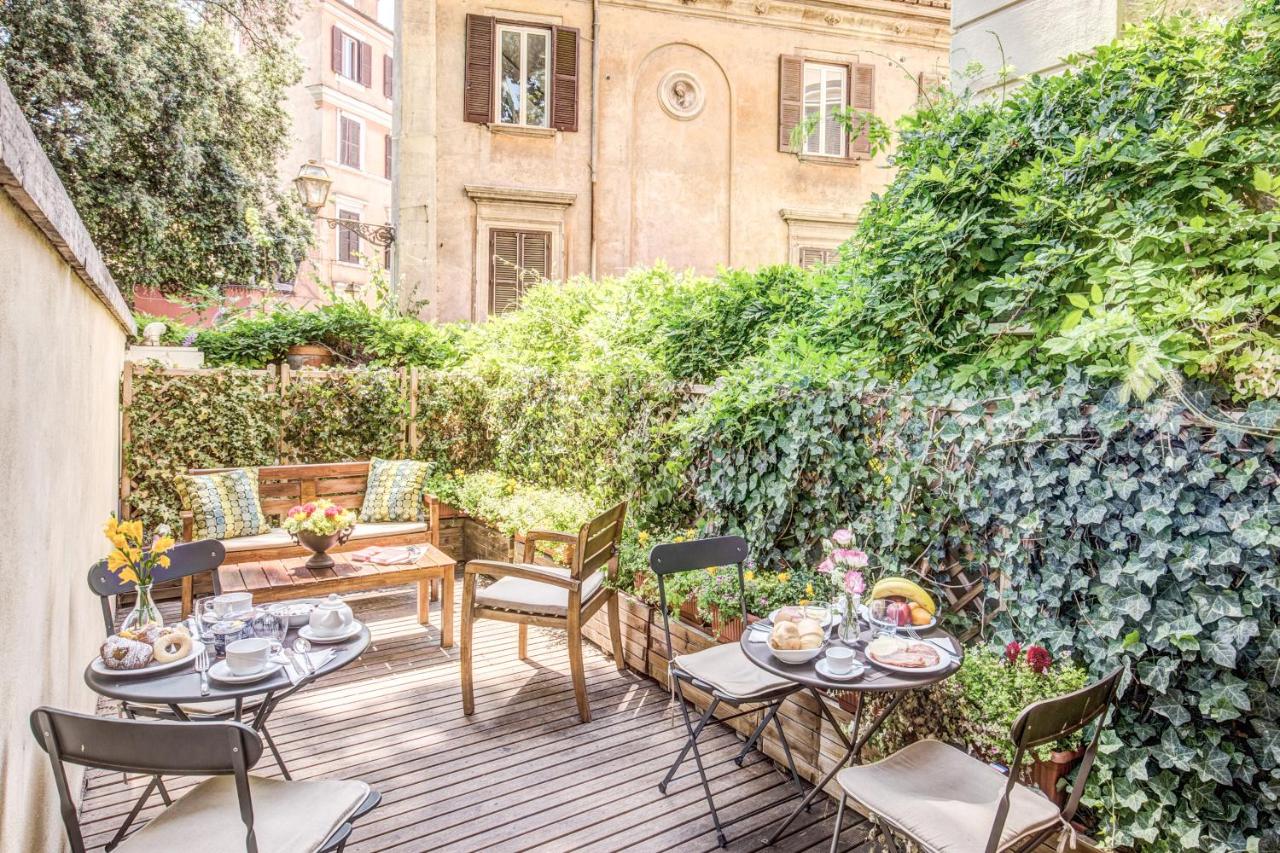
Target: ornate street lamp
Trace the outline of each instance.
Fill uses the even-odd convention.
[[[344,228],[356,233],[360,238],[379,246],[387,247],[394,243],[395,231],[391,225],[382,224],[364,223],[354,219],[333,218],[317,215],[319,210],[325,205],[332,182],[326,169],[314,160],[310,160],[301,167],[294,183],[303,205],[315,219],[326,222],[330,229]]]

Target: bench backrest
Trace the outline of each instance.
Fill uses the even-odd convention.
[[[368,461],[266,466],[258,468],[260,504],[266,516],[283,516],[294,506],[319,498],[324,498],[343,508],[359,510],[363,502],[370,464]],[[229,468],[192,469],[188,473],[193,475],[225,472],[236,469]]]

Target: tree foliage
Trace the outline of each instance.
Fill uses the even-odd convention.
[[[176,0],[6,0],[0,4],[0,68],[121,288],[149,287],[173,293],[218,291],[225,285],[265,285],[292,278],[310,243],[310,226],[298,203],[278,186],[277,163],[288,142],[288,118],[281,104],[286,89],[299,79],[299,68],[284,30],[292,14],[289,0],[222,0],[195,4]],[[235,31],[241,34],[239,51],[232,42]]]

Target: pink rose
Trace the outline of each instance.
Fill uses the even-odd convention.
[[[301,506],[301,511],[308,515],[309,515],[315,511],[316,507],[314,503],[309,502]]]
[[[288,511],[288,516],[293,516],[303,512],[303,507],[296,505]]]
[[[324,513],[325,517],[331,519],[335,517],[339,514],[340,510],[337,506],[331,506],[326,508]]]
[[[817,568],[817,571],[824,574],[830,574],[834,571],[835,566],[832,560],[828,558],[821,563]]]
[[[853,544],[853,532],[845,528],[842,528],[835,531],[831,534],[831,539],[833,543],[842,548],[847,548]]]
[[[868,558],[865,552],[859,549],[838,549],[832,553],[832,557],[836,562],[855,568],[860,568],[865,567],[868,563]]]
[[[853,596],[860,596],[865,590],[865,581],[860,571],[850,571],[845,574],[844,583],[846,593]]]

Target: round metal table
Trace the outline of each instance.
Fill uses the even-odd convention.
[[[963,645],[952,635],[936,627],[927,631],[913,632],[923,640],[949,644],[952,651],[949,657],[942,647],[938,652],[949,659],[947,665],[940,670],[917,674],[886,670],[869,661],[864,653],[871,632],[863,628],[858,640],[850,644],[834,636],[829,638],[822,654],[803,664],[787,664],[774,657],[767,641],[752,639],[756,631],[764,631],[765,637],[772,624],[765,620],[744,631],[740,641],[743,652],[752,663],[773,674],[807,687],[819,709],[847,750],[845,757],[834,765],[818,785],[811,789],[803,800],[770,837],[767,843],[774,844],[800,813],[807,809],[818,792],[823,790],[840,769],[860,761],[860,751],[910,691],[938,683],[950,677],[959,669],[964,657]],[[864,730],[862,723],[864,703],[859,701],[848,736],[823,700],[822,691],[886,694],[895,694]],[[816,670],[816,663],[826,657],[826,650],[834,646],[845,646],[854,650],[856,660],[866,668],[861,676],[848,679],[835,679],[824,676]]]

